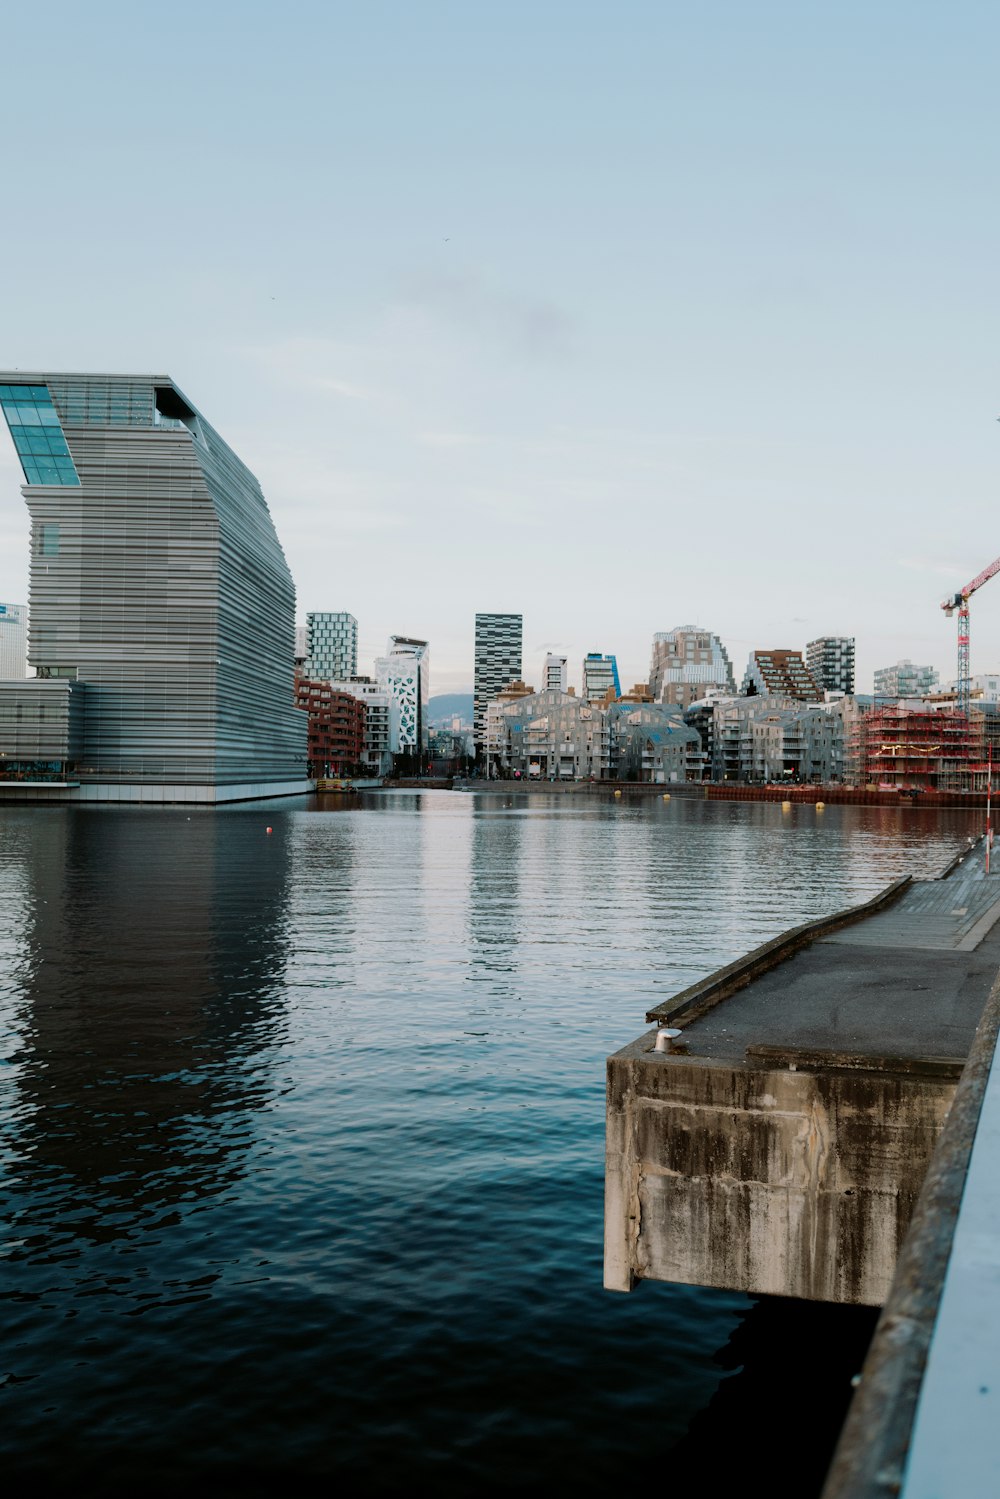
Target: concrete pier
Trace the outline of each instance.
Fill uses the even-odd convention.
[[[608,1060],[605,1250],[605,1285],[625,1292],[645,1278],[829,1301],[881,1305],[887,1298],[903,1240],[1000,962],[1000,878],[986,878],[979,847],[935,881],[899,881],[874,902],[787,933],[649,1013],[654,1028]],[[657,1028],[678,1030],[670,1051],[655,1050]]]

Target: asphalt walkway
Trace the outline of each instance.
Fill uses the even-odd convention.
[[[1000,862],[994,858],[994,872],[985,876],[983,845],[976,846],[949,877],[915,882],[892,907],[812,943],[684,1027],[684,1040],[692,1054],[719,1059],[745,1054],[749,1047],[779,1045],[788,1051],[838,1052],[855,1057],[912,1059],[945,1058],[964,1061],[1000,962]]]

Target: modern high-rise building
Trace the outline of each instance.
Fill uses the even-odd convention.
[[[314,680],[346,679],[357,674],[358,622],[354,616],[345,612],[309,612],[307,616],[305,662],[305,675]]]
[[[821,690],[853,694],[855,682],[855,639],[848,637],[821,637],[807,643],[806,650],[806,662],[812,676]]]
[[[546,655],[544,664],[542,690],[555,690],[565,693],[567,688],[567,658],[563,656],[557,656],[550,653]]]
[[[399,743],[395,747],[395,753],[428,748],[427,704],[430,694],[430,650],[428,641],[400,635],[391,635],[388,642],[386,656],[376,661],[376,674],[383,687],[395,700],[399,709]]]
[[[735,681],[729,657],[719,637],[701,627],[686,625],[654,634],[651,658],[649,686],[650,695],[654,701],[685,708],[705,697],[712,689],[735,694]]]
[[[823,693],[808,669],[800,651],[781,649],[769,650],[756,650],[751,652],[740,690],[742,696],[781,696],[800,701],[823,702]]]
[[[0,603],[0,680],[25,678],[27,666],[27,608],[23,605],[8,603]]]
[[[392,706],[392,735],[390,747],[392,754],[415,753],[420,745],[421,717],[420,713],[421,691],[419,663],[413,658],[400,655],[390,655],[375,659],[375,674],[379,688],[388,698]]]
[[[486,710],[489,703],[504,687],[521,676],[523,618],[521,614],[477,613],[475,619],[474,690],[474,741],[477,749],[484,748],[486,739]]]
[[[935,691],[940,680],[937,670],[928,665],[918,665],[906,658],[891,666],[874,670],[874,694],[876,698],[897,699],[907,697],[920,697]]]
[[[616,657],[612,655],[605,655],[595,652],[587,654],[582,663],[582,696],[585,700],[594,701],[605,697],[611,688],[616,698],[620,695],[620,683]]]
[[[428,641],[400,635],[391,635],[387,647],[387,656],[392,657],[409,657],[419,665],[421,723],[430,694],[430,649]]]
[[[306,720],[293,701],[294,588],[259,482],[168,376],[0,374],[0,402],[26,477],[22,491],[31,517],[29,661],[38,678],[0,686],[0,737],[5,795],[42,789],[59,799],[217,802],[309,790],[306,778]],[[18,714],[20,695],[35,691],[38,711]]]

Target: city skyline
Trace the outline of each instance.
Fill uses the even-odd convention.
[[[433,641],[436,690],[468,687],[475,612],[518,610],[526,616],[525,660],[614,649],[624,681],[643,679],[651,631],[700,619],[743,661],[753,648],[800,648],[820,634],[855,636],[859,687],[882,665],[909,656],[952,678],[956,631],[938,606],[1000,553],[995,497],[1000,483],[1000,387],[989,318],[999,209],[987,191],[999,15],[961,2],[944,17],[891,3],[812,17],[776,0],[724,12],[666,4],[507,6],[501,18],[444,4],[391,17],[343,5],[293,4],[296,26],[251,0],[238,13],[179,2],[157,44],[106,0],[82,13],[58,0],[43,13],[21,7],[5,20],[7,104],[32,124],[32,151],[7,160],[7,197],[33,231],[31,257],[8,235],[0,252],[17,293],[4,308],[4,363],[12,369],[173,371],[183,387],[198,390],[223,437],[261,479],[296,584],[297,612],[343,607],[360,620],[359,657],[370,661],[393,630]],[[15,453],[0,442],[0,598],[27,599],[27,540]],[[1000,666],[1000,584],[972,602],[972,672]],[[184,171],[186,214],[164,211],[160,120]],[[68,171],[65,145],[83,111],[98,171],[83,184]],[[15,62],[44,50],[50,90],[40,115],[32,72]],[[73,266],[64,259],[66,215],[73,219]]]

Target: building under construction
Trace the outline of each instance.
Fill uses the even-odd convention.
[[[853,718],[849,729],[857,741],[848,747],[847,759],[857,765],[860,784],[885,789],[924,791],[965,791],[974,789],[981,753],[981,734],[975,732],[968,716],[952,709],[938,709],[894,703]]]

